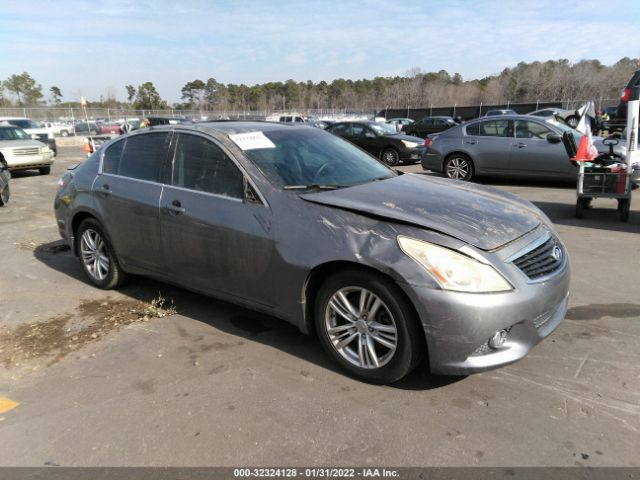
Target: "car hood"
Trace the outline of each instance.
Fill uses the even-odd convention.
[[[8,149],[28,147],[44,147],[43,143],[39,141],[31,139],[25,139],[21,140],[4,140],[0,141],[0,149]]]
[[[324,192],[301,194],[301,198],[310,202],[345,209],[355,212],[419,226],[451,236],[483,250],[493,250],[520,237],[538,226],[542,221],[541,212],[527,201],[514,195],[491,188],[418,174],[406,174],[385,180]]]

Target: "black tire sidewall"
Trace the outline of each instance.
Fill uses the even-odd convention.
[[[8,183],[2,190],[0,193],[0,207],[5,206],[8,202],[10,198],[10,187]],[[1,197],[6,197],[6,202],[5,200]]]
[[[355,270],[349,270],[334,275],[325,281],[318,292],[314,307],[314,318],[317,335],[324,349],[334,361],[350,374],[359,379],[370,383],[381,384],[392,383],[399,380],[408,374],[422,359],[425,349],[422,332],[420,328],[414,311],[408,300],[397,286],[382,276],[367,272]],[[325,311],[329,300],[336,291],[348,286],[363,287],[375,294],[384,302],[394,318],[398,334],[398,344],[393,358],[385,365],[377,369],[365,369],[353,365],[341,357],[330,342],[324,323]]]
[[[393,148],[387,148],[383,150],[381,155],[383,163],[387,164],[386,165],[391,167],[396,166],[400,163],[399,155],[397,151]],[[395,158],[394,162],[390,163],[385,160],[385,157],[388,152],[392,152]]]
[[[78,249],[78,253],[81,263],[82,268],[91,283],[95,286],[102,289],[111,289],[117,286],[120,282],[122,277],[122,273],[113,248],[100,223],[94,219],[90,218],[83,221],[78,228],[77,235]],[[83,233],[88,229],[93,230],[99,234],[105,244],[105,248],[109,261],[109,271],[105,279],[99,280],[93,277],[88,271],[82,260],[81,247],[81,241]]]
[[[473,178],[474,172],[474,168],[472,160],[466,155],[462,154],[454,154],[447,158],[444,163],[443,168],[443,172],[446,177],[453,180],[465,181],[469,181]],[[469,168],[467,175],[463,178],[459,179],[455,179],[451,177],[447,174],[447,168],[452,160],[457,158],[466,161]]]
[[[51,167],[49,166],[45,166],[47,167],[39,167],[39,173],[42,175],[49,175],[51,171]]]

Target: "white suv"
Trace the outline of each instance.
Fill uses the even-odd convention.
[[[11,125],[4,125],[0,124],[0,163],[4,164],[10,171],[32,169],[38,169],[41,174],[46,175],[50,173],[51,165],[53,162],[53,152],[48,146],[39,141],[31,139],[31,136],[21,129]]]

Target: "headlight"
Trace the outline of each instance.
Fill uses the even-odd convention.
[[[476,293],[499,292],[512,290],[513,288],[493,267],[451,250],[426,242],[398,235],[397,240],[402,251],[426,269],[436,280],[443,289],[455,291]]]
[[[41,148],[41,153],[44,153],[51,152],[51,150],[48,146],[44,146],[42,147]]]
[[[408,141],[403,140],[401,141],[406,148],[410,148],[409,149],[418,147],[422,143],[419,143]]]

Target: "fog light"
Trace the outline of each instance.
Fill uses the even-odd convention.
[[[507,330],[503,330],[495,333],[489,340],[489,346],[494,349],[498,349],[499,348],[506,342],[507,338]]]

